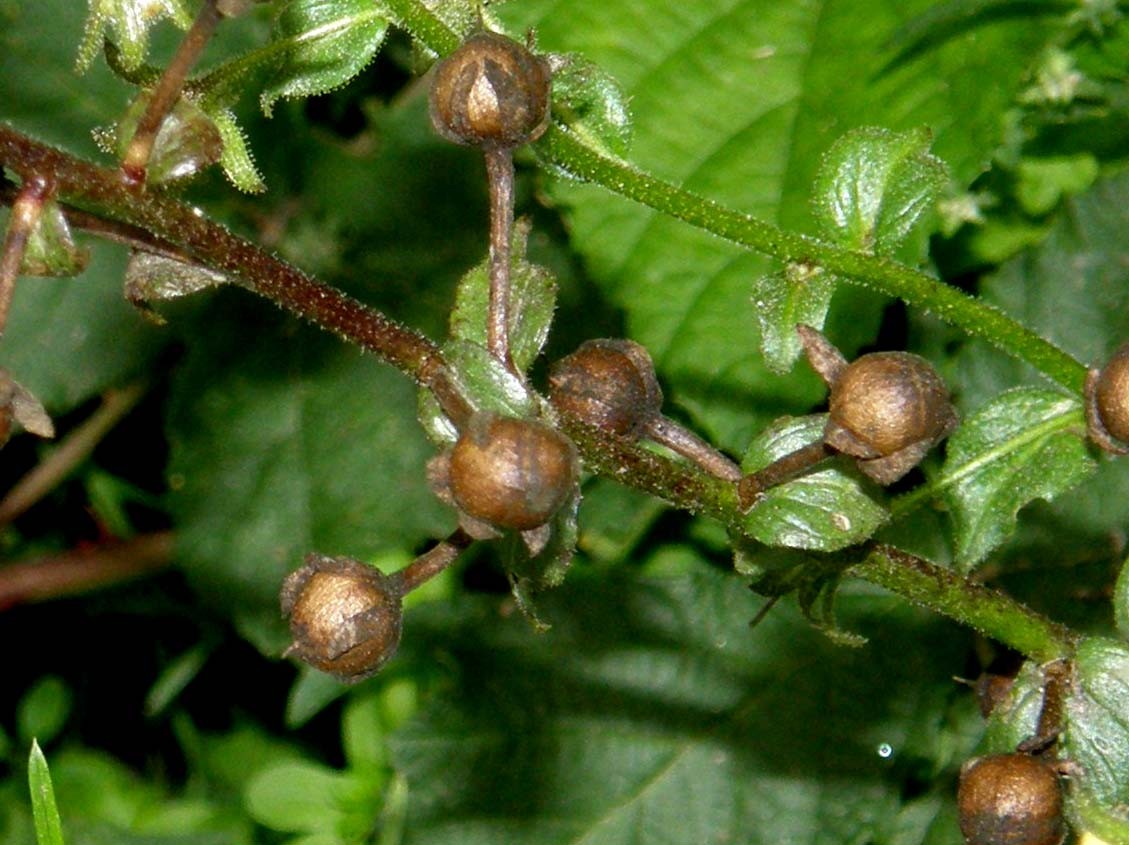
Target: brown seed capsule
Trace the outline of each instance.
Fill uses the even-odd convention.
[[[539,422],[480,412],[474,416],[451,451],[447,479],[451,496],[459,509],[469,516],[498,528],[527,531],[544,525],[570,496],[577,482],[578,470],[575,448],[571,441],[553,428]]]
[[[314,667],[348,683],[360,681],[376,673],[395,652],[400,640],[402,623],[401,597],[396,581],[373,567],[352,559],[309,555],[304,566],[289,575],[284,582],[280,596],[282,611],[289,619],[293,643],[285,654],[295,656]]]
[[[1088,429],[1091,438],[1102,448],[1116,454],[1129,454],[1129,342],[1121,346],[1101,370],[1091,370],[1087,378],[1085,391]]]
[[[836,450],[857,458],[859,469],[881,484],[888,484],[900,478],[921,460],[930,448],[950,433],[956,425],[957,417],[945,385],[930,363],[921,357],[906,352],[884,352],[865,355],[848,365],[831,387],[829,420],[824,440]]]
[[[1059,845],[1065,837],[1065,826],[1063,818],[1063,796],[1059,775],[1053,767],[1039,758],[1024,753],[1013,753],[983,757],[969,761],[962,769],[958,789],[958,804],[960,828],[968,845]]]
[[[512,148],[536,139],[545,131],[549,117],[551,74],[547,63],[518,42],[497,33],[483,32],[471,37],[437,66],[429,97],[431,119],[438,132],[445,138],[456,143],[495,149]]]
[[[650,356],[642,346],[629,340],[615,339],[598,339],[585,342],[573,353],[554,364],[549,373],[550,401],[560,411],[574,416],[607,432],[625,436],[639,435],[649,422],[661,412],[662,395]]]

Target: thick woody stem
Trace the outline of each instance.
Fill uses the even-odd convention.
[[[822,439],[787,454],[765,467],[742,478],[738,486],[739,501],[742,509],[747,510],[752,507],[764,492],[789,480],[819,464],[834,454]]]
[[[15,287],[29,238],[40,218],[45,201],[52,192],[50,180],[41,176],[29,176],[19,190],[12,205],[12,210],[0,260],[0,336],[4,331],[14,294]]]
[[[446,569],[457,559],[458,555],[473,542],[472,538],[460,529],[458,529],[447,538],[437,544],[394,575],[398,581],[400,593],[404,595],[416,589]]]
[[[132,186],[139,186],[145,183],[147,166],[163,121],[179,97],[188,76],[214,32],[222,15],[218,9],[216,0],[205,0],[201,10],[151,94],[149,101],[122,160],[121,169],[124,180]]]
[[[489,300],[486,331],[488,352],[510,371],[518,376],[509,351],[509,313],[511,262],[511,239],[514,211],[514,170],[511,149],[486,149],[485,156],[490,201]]]
[[[644,428],[643,435],[697,464],[701,469],[722,480],[735,482],[741,480],[742,474],[738,465],[697,435],[666,417],[660,414],[651,418]]]

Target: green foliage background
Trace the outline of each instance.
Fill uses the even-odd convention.
[[[277,609],[277,586],[307,551],[352,555],[394,569],[454,524],[423,480],[430,448],[417,422],[414,389],[402,376],[239,291],[212,292],[161,307],[168,325],[150,326],[120,297],[125,251],[101,244],[81,279],[21,281],[0,359],[69,429],[104,390],[143,378],[148,399],[63,489],[0,534],[0,549],[12,560],[118,534],[173,527],[177,572],[131,588],[0,614],[0,640],[18,645],[0,697],[0,841],[33,842],[24,763],[32,736],[47,750],[68,843],[689,843],[955,843],[954,776],[981,733],[971,695],[950,679],[978,671],[987,651],[966,632],[864,585],[847,584],[838,604],[842,628],[870,638],[863,648],[840,647],[809,625],[787,599],[754,631],[746,626],[761,604],[733,570],[722,531],[601,480],[586,483],[578,560],[564,586],[538,602],[551,631],[539,636],[513,609],[497,561],[483,549],[410,605],[401,653],[384,673],[352,690],[276,661],[287,640]],[[994,303],[1087,362],[1100,359],[1129,334],[1129,264],[1125,244],[1128,27],[1115,5],[855,0],[517,0],[489,9],[512,34],[534,26],[540,50],[579,52],[619,80],[634,116],[628,160],[661,177],[792,230],[816,232],[810,192],[824,153],[852,127],[927,128],[950,176],[941,210],[896,255]],[[207,212],[308,270],[439,339],[461,275],[485,254],[485,193],[479,156],[440,141],[429,127],[419,53],[394,29],[379,56],[346,86],[309,100],[279,100],[264,118],[253,83],[232,107],[269,192],[250,198],[212,171],[186,191]],[[556,273],[561,293],[547,358],[569,352],[582,338],[621,334],[645,344],[656,360],[671,412],[737,456],[776,418],[816,410],[824,390],[804,363],[781,375],[765,364],[753,285],[782,271],[778,264],[600,189],[538,168],[530,153],[519,158],[519,212],[531,216],[530,258]],[[1008,401],[1006,420],[1042,419],[1058,400],[1063,423],[963,501],[959,490],[930,508],[904,490],[883,537],[945,563],[987,564],[980,572],[1041,610],[1090,632],[1112,632],[1109,598],[1129,526],[1129,475],[1123,462],[1091,460],[1069,431],[1079,410],[1026,367],[924,315],[841,284],[831,304],[827,332],[843,349],[906,347],[930,357],[949,378],[970,432],[948,452],[950,462],[1011,437],[987,413]],[[115,122],[133,92],[97,59],[84,77],[72,74],[85,9],[70,0],[0,0],[0,120],[84,156],[99,156],[89,130]],[[275,2],[224,25],[205,56],[204,69],[271,40]],[[6,485],[50,448],[21,440],[6,448],[0,476]],[[167,60],[179,35],[167,22],[152,29],[151,64]],[[953,470],[934,455],[923,469],[929,480]],[[315,16],[357,3],[305,2]]]

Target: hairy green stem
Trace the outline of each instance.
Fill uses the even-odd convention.
[[[136,193],[121,182],[119,171],[98,167],[35,141],[0,124],[0,164],[27,181],[42,175],[53,182],[66,209],[81,206],[75,218],[105,215],[113,224],[103,228],[143,250],[148,240],[156,248],[219,271],[253,291],[380,357],[437,393],[454,419],[461,418],[460,399],[450,384],[440,350],[431,340],[307,275],[207,219],[201,212],[160,193]],[[1038,660],[1068,656],[1074,644],[1069,633],[1006,596],[986,588],[941,567],[886,547],[877,547],[863,563],[852,566],[851,574],[885,587],[909,599],[969,625]],[[738,534],[747,534],[746,519],[739,502],[736,481],[714,477],[685,462],[662,456],[631,440],[609,434],[566,416],[561,427],[575,442],[587,469],[661,498],[676,507],[714,518]]]
[[[895,261],[845,249],[773,225],[657,179],[620,160],[606,156],[560,125],[554,125],[539,143],[556,165],[582,180],[593,182],[608,190],[738,244],[785,261],[817,265],[853,283],[904,300],[907,304],[929,311],[974,336],[987,340],[1011,355],[1026,362],[1071,391],[1082,393],[1087,368],[1073,357],[992,306],[919,271]],[[402,25],[427,46],[442,55],[456,48],[459,38],[419,0],[395,0],[390,5]]]
[[[962,576],[950,569],[933,564],[889,546],[878,544],[863,561],[847,570],[847,574],[883,587],[915,603],[959,621],[1041,663],[1071,657],[1079,638],[1068,629],[1051,621],[1004,594]]]

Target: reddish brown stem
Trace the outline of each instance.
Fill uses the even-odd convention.
[[[817,465],[833,455],[833,451],[821,440],[789,453],[763,468],[742,478],[738,486],[738,492],[741,509],[746,510],[752,507],[764,492],[789,480]]]
[[[201,10],[151,94],[149,101],[124,155],[121,166],[122,174],[127,183],[135,187],[144,184],[149,160],[163,121],[179,97],[188,76],[214,32],[221,17],[215,0],[205,0]]]
[[[102,168],[35,141],[6,126],[0,125],[0,164],[17,172],[25,181],[39,176],[55,183],[58,193],[73,203],[106,213],[116,223],[147,230],[159,241],[183,252],[191,260],[228,276],[250,290],[373,353],[431,389],[457,427],[469,416],[469,408],[449,378],[440,350],[432,341],[330,286],[321,283],[204,217],[198,210],[156,192],[137,194],[121,183],[117,171]]]
[[[437,543],[434,547],[418,557],[411,563],[395,574],[399,584],[400,594],[405,595],[413,591],[446,569],[457,559],[458,555],[472,543],[473,539],[460,529],[458,529],[446,539]]]
[[[84,592],[155,572],[171,564],[174,546],[172,533],[166,532],[140,536],[136,538],[48,556],[0,567],[0,612],[19,604],[46,600]]]
[[[644,436],[664,446],[688,459],[710,474],[722,480],[737,482],[743,477],[739,466],[697,435],[666,417],[660,414],[649,419],[643,431]]]
[[[487,350],[510,371],[517,375],[509,350],[509,312],[511,264],[511,239],[514,211],[514,172],[512,152],[509,148],[495,149],[487,148],[485,154],[490,200],[489,301],[487,317]]]
[[[5,329],[17,281],[29,238],[40,218],[44,203],[52,192],[52,186],[49,179],[36,175],[32,175],[25,178],[13,201],[9,224],[0,256],[0,336]]]

